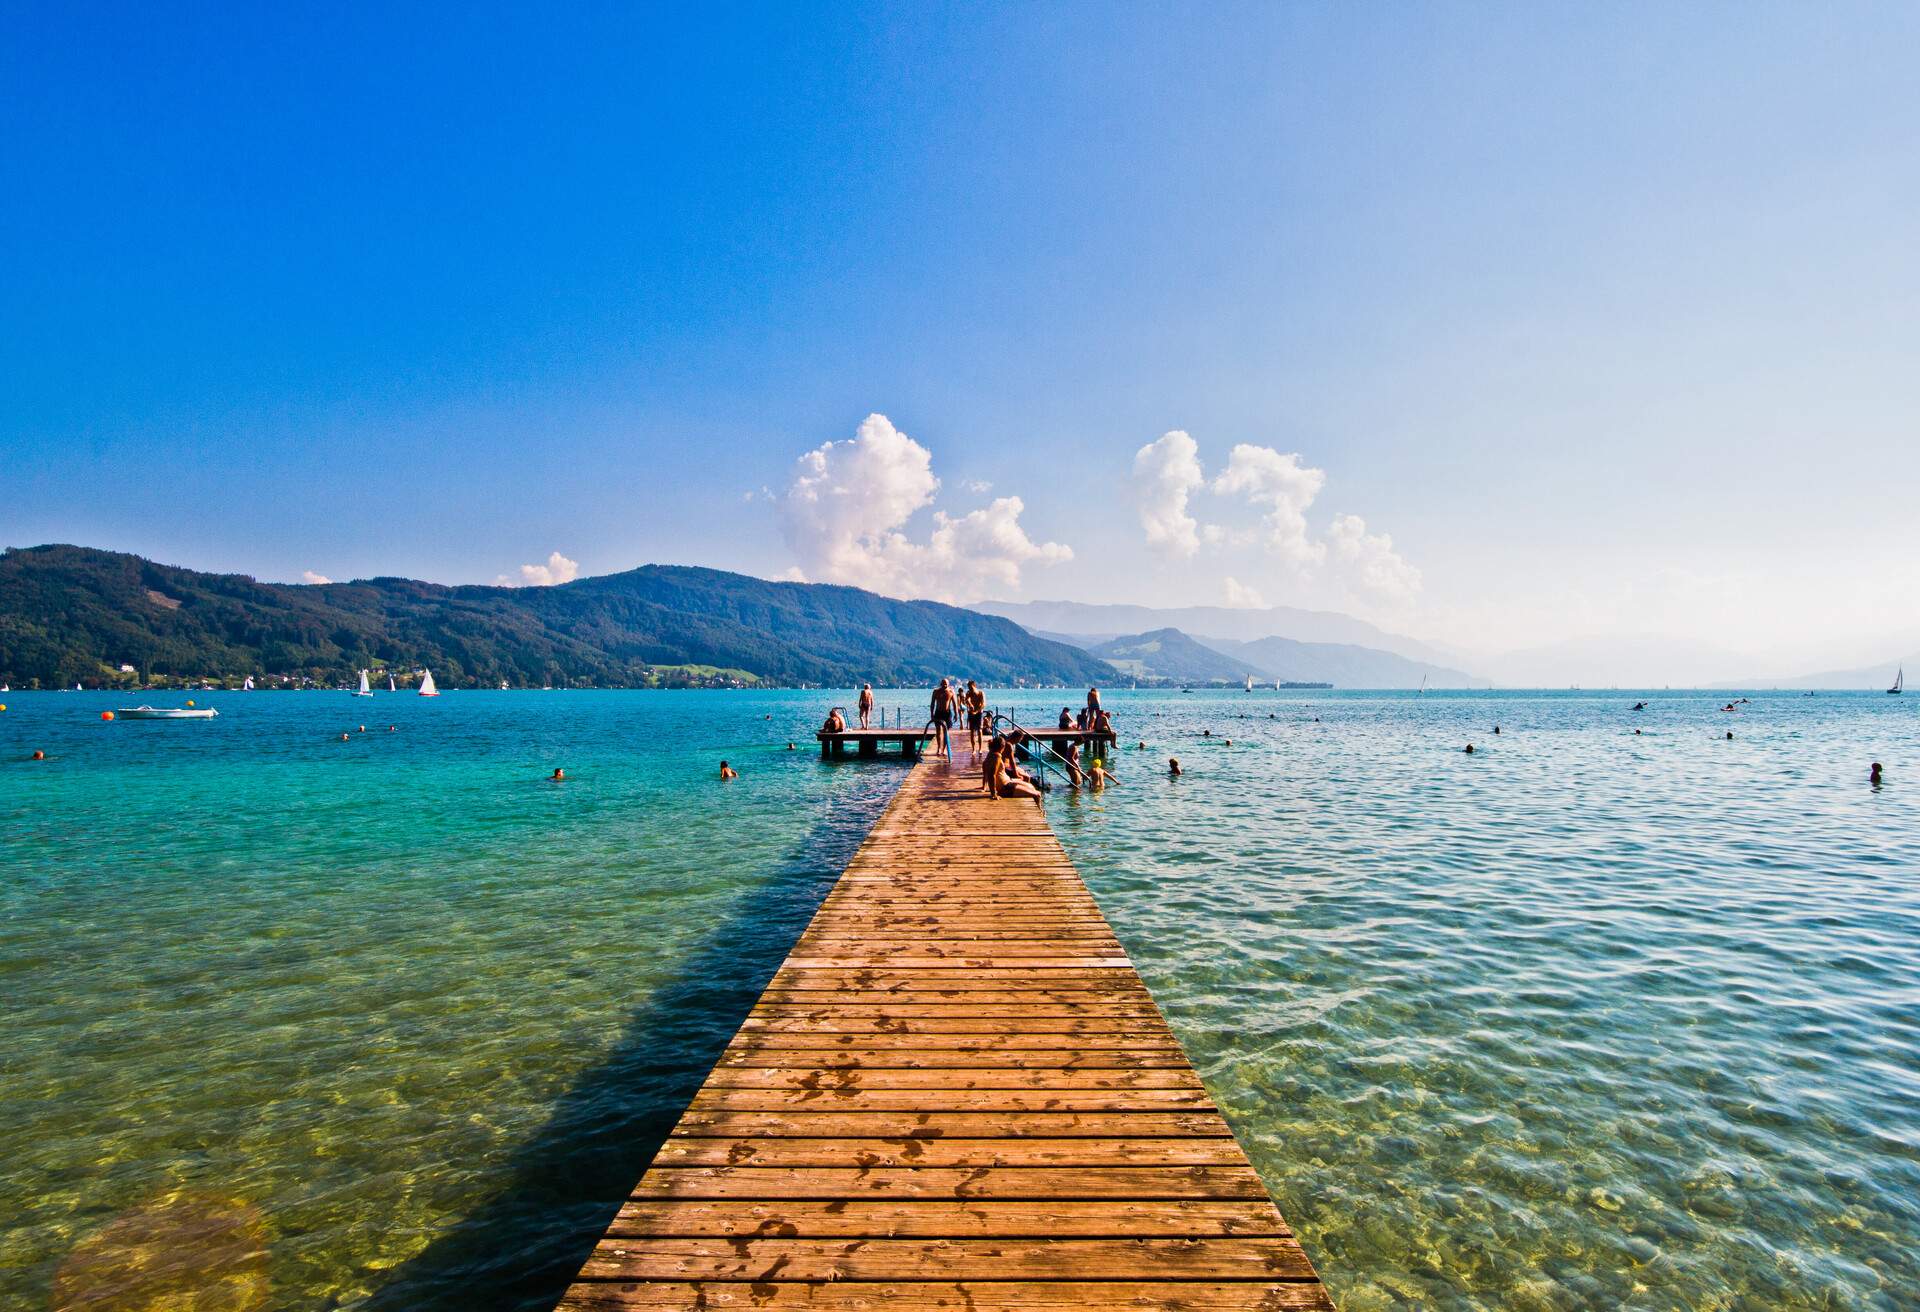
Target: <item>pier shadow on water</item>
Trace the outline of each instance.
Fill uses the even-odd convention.
[[[716,924],[674,975],[635,1011],[613,1048],[562,1094],[546,1124],[505,1163],[505,1184],[497,1195],[405,1263],[362,1306],[372,1312],[544,1312],[556,1303],[709,1072],[893,793],[890,788],[848,816],[845,805],[819,822],[777,870],[744,897],[739,911]]]

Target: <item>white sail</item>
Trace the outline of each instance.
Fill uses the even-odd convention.
[[[389,692],[397,692],[397,686],[394,677],[390,673],[389,678]]]
[[[373,696],[369,686],[368,671],[364,669],[359,674],[358,686],[355,695],[365,697]]]
[[[419,696],[430,697],[439,695],[430,670],[424,671],[418,692]]]
[[[244,680],[243,685],[243,691],[251,691],[255,689],[255,683],[251,676],[247,676]]]

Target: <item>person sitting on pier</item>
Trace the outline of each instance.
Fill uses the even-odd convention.
[[[846,721],[840,709],[836,706],[832,708],[823,726],[824,731],[830,734],[837,734],[846,732]]]
[[[719,777],[722,781],[726,781],[738,778],[738,772],[731,767],[727,761],[723,760],[720,764]]]
[[[1112,728],[1109,714],[1103,710],[1095,712],[1091,728],[1094,733],[1105,736],[1112,736]]]
[[[1074,728],[1073,714],[1070,708],[1063,707],[1059,717],[1058,726],[1059,730],[1070,730]]]
[[[998,772],[995,779],[995,795],[1000,798],[1026,797],[1041,801],[1043,794],[1034,781],[1014,766],[1011,752],[1002,752],[998,762]]]
[[[995,734],[988,743],[982,762],[982,790],[990,796],[994,795],[996,778],[1000,759],[1003,753],[1010,750],[1003,735]]]
[[[951,759],[949,732],[954,720],[957,698],[947,678],[943,677],[933,692],[930,702],[930,719],[935,732],[935,756]]]
[[[874,707],[874,697],[870,683],[862,686],[857,701],[857,709],[859,725],[863,729],[870,727],[870,720]]]

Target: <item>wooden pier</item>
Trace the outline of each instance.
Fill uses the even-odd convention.
[[[823,759],[844,756],[848,747],[853,746],[861,758],[877,757],[882,744],[896,744],[903,755],[918,756],[923,746],[934,738],[932,729],[904,729],[897,726],[891,729],[850,727],[836,731],[823,729],[816,732]],[[1111,731],[1042,729],[1025,731],[1030,740],[1048,745],[1057,753],[1065,753],[1069,748],[1113,746],[1117,736]],[[964,724],[949,729],[950,740],[963,746],[967,740],[967,731]],[[1023,744],[1020,754],[1027,755],[1028,750]]]
[[[1215,1108],[1036,803],[985,798],[966,752],[955,764],[926,759],[912,770],[561,1301],[562,1312],[614,1312],[618,1309],[817,1309],[826,1312],[1062,1312],[1066,1309],[1332,1309],[1312,1266]]]

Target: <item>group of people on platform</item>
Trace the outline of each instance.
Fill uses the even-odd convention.
[[[968,748],[982,757],[982,789],[994,797],[1041,797],[1043,790],[1039,781],[1017,764],[1023,753],[1042,740],[1024,728],[995,732],[987,712],[985,691],[971,678],[961,686],[943,677],[931,693],[928,722],[933,734],[932,756],[952,760],[952,732],[964,717]],[[1118,780],[1097,756],[1089,765],[1082,765],[1080,744],[1077,738],[1050,748],[1065,769],[1071,786],[1099,789]],[[1091,734],[1111,740],[1113,730],[1110,715],[1102,708],[1098,688],[1089,688],[1085,707],[1077,714],[1063,707],[1057,727],[1063,733]],[[871,684],[863,684],[855,700],[859,729],[871,729],[876,704]],[[829,735],[848,732],[847,718],[838,706],[831,709],[822,728]]]

